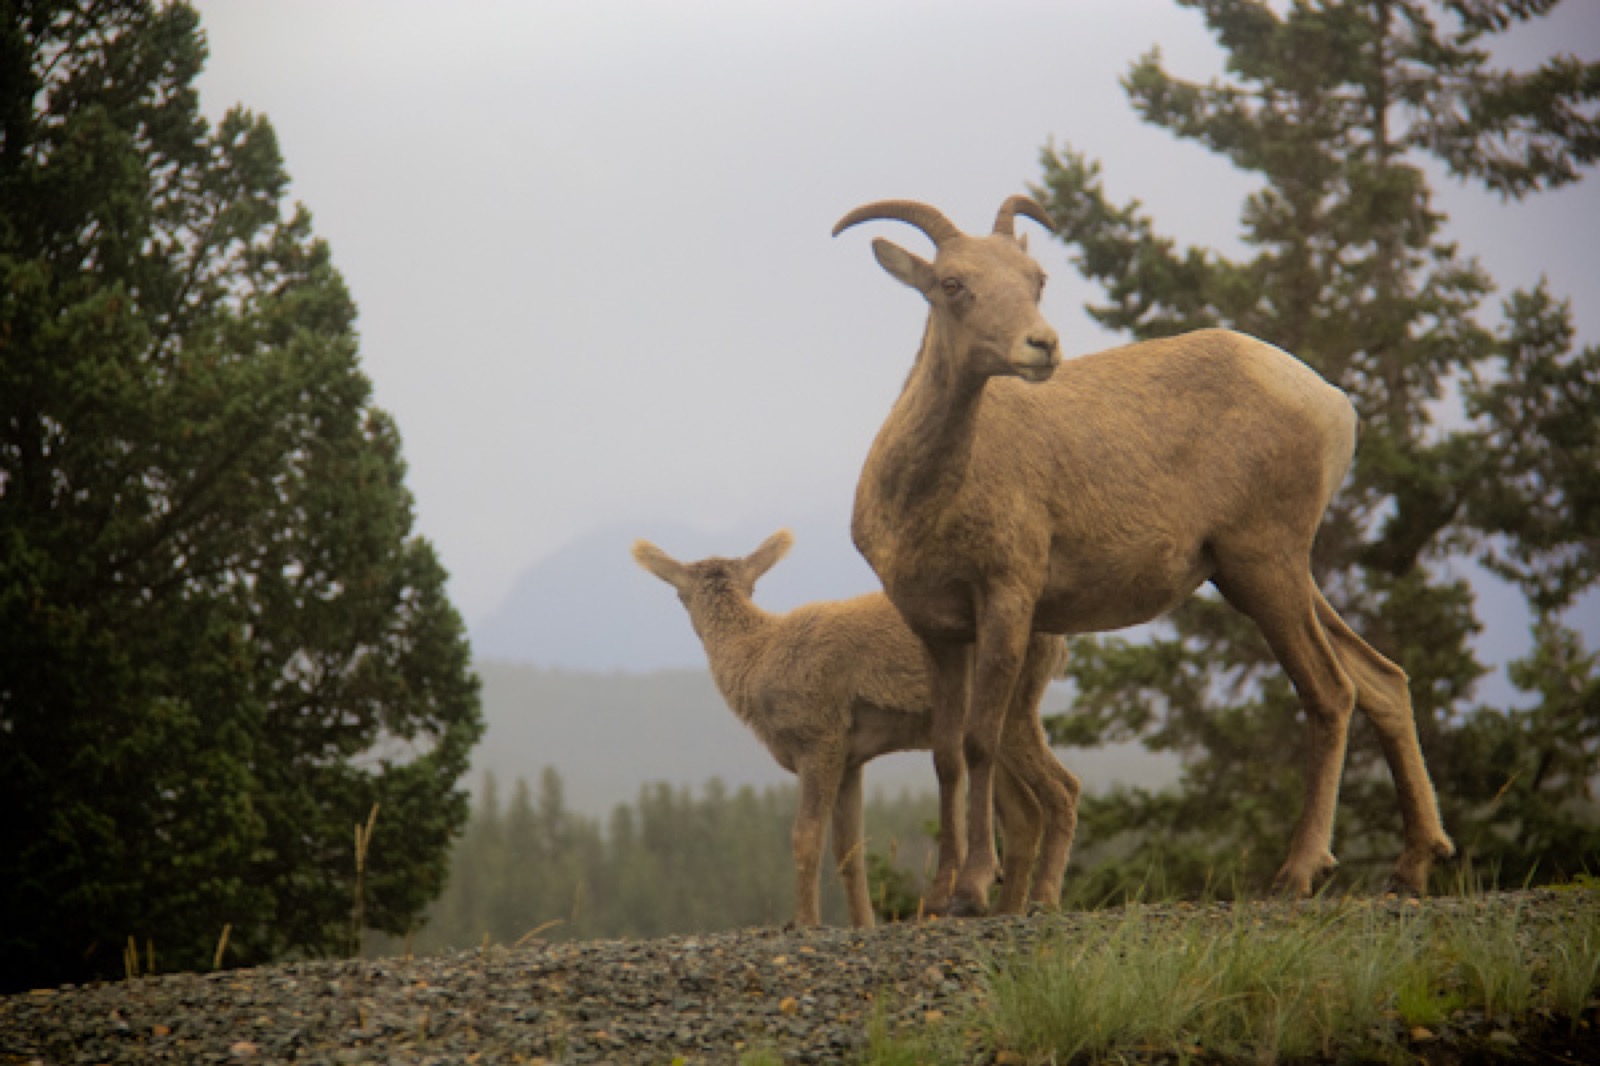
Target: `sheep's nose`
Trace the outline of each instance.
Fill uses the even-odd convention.
[[[1056,356],[1059,346],[1059,337],[1055,329],[1047,328],[1031,332],[1027,338],[1027,344],[1031,347],[1040,351],[1053,360]]]
[[[1012,366],[1015,373],[1026,381],[1038,383],[1049,379],[1060,362],[1059,339],[1053,328],[1045,325],[1022,334],[1013,350]]]

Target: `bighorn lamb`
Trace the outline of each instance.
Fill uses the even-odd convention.
[[[644,540],[631,549],[639,565],[675,588],[706,651],[714,679],[730,708],[752,729],[784,768],[799,775],[801,795],[791,837],[796,871],[796,924],[819,924],[819,869],[825,823],[831,818],[834,856],[845,886],[851,920],[857,926],[873,925],[863,852],[862,765],[881,754],[929,748],[932,684],[925,650],[881,592],[843,601],[810,603],[783,615],[769,614],[751,601],[755,582],[789,551],[793,536],[786,530],[776,533],[745,558],[680,563]],[[1052,905],[1058,903],[1076,821],[1078,782],[1050,752],[1035,710],[1063,650],[1060,638],[1035,637],[1034,669],[1019,678],[1011,698],[1018,704],[999,739],[995,795],[1007,844],[1000,909],[1021,911],[1037,856],[1031,899]]]
[[[872,242],[877,261],[892,277],[923,294],[930,307],[924,338],[909,377],[870,450],[858,484],[852,526],[854,541],[911,627],[925,640],[936,663],[934,758],[941,791],[940,886],[958,869],[953,900],[930,901],[955,913],[981,912],[995,867],[989,806],[993,754],[1007,718],[1012,687],[1029,662],[1030,634],[1107,631],[1150,620],[1174,608],[1207,580],[1256,623],[1296,689],[1309,719],[1309,759],[1303,809],[1276,881],[1284,891],[1307,895],[1316,876],[1335,866],[1330,840],[1350,716],[1358,705],[1376,726],[1399,796],[1406,840],[1392,877],[1403,888],[1421,893],[1433,860],[1453,855],[1418,743],[1406,675],[1354,633],[1327,602],[1312,578],[1308,557],[1322,514],[1353,460],[1357,418],[1347,397],[1294,357],[1250,336],[1208,329],[1061,362],[1058,336],[1037,307],[1046,276],[1013,232],[1019,213],[1054,229],[1043,207],[1017,195],[1002,205],[990,236],[967,237],[933,207],[909,201],[876,202],[847,213],[832,232],[874,219],[909,223],[931,238],[937,251],[931,263],[880,238]],[[965,857],[954,819],[963,770],[970,776]]]

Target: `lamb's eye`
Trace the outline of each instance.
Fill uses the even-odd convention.
[[[947,277],[941,281],[941,287],[944,293],[950,297],[954,297],[960,294],[964,290],[965,286],[959,279],[952,277]]]

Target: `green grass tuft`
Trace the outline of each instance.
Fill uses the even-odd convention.
[[[1324,902],[1302,907],[1243,905],[1226,910],[1129,906],[1119,922],[1090,935],[1068,925],[1026,953],[1003,956],[991,962],[982,1009],[909,1034],[892,1033],[882,1015],[872,1022],[867,1064],[988,1062],[1104,1062],[1128,1058],[1255,1062],[1315,1059],[1402,1061],[1415,1054],[1410,1042],[1444,1029],[1481,1036],[1537,1014],[1578,1023],[1593,1012],[1600,987],[1600,915],[1578,910],[1556,921],[1532,919],[1521,910],[1474,906],[1470,900],[1458,909]]]
[[[1553,943],[1546,959],[1545,1006],[1554,1014],[1569,1020],[1571,1031],[1575,1032],[1585,1012],[1592,1007],[1600,996],[1600,914],[1592,909],[1572,923],[1564,937]]]
[[[1456,971],[1464,986],[1465,1006],[1481,1011],[1488,1018],[1510,1018],[1524,1015],[1532,1004],[1534,988],[1531,962],[1522,933],[1524,924],[1520,909],[1509,914],[1488,914],[1475,921],[1452,923],[1443,931],[1442,950],[1446,958],[1454,961]]]
[[[959,1066],[972,1060],[960,1030],[949,1020],[922,1024],[910,1023],[896,1030],[891,1021],[891,1012],[885,1000],[879,999],[867,1026],[867,1047],[860,1061],[863,1066]]]

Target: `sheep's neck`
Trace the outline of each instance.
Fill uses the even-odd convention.
[[[942,503],[956,495],[966,477],[976,433],[977,415],[987,377],[970,370],[960,351],[931,322],[913,370],[881,433],[869,469],[879,500],[893,514],[922,516],[932,520]]]
[[[715,682],[729,705],[742,720],[752,724],[748,710],[748,701],[742,698],[746,680],[762,656],[765,633],[770,616],[752,602],[729,595],[702,606],[694,618],[696,629],[705,648]]]

